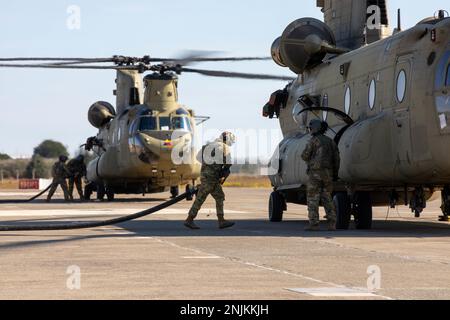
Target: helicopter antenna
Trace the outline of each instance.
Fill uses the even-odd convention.
[[[402,30],[402,26],[401,15],[401,10],[399,7],[397,14],[397,32],[403,31]]]

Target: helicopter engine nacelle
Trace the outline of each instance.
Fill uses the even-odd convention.
[[[301,74],[306,70],[322,62],[326,55],[336,44],[335,38],[330,28],[324,23],[319,20],[312,18],[302,18],[293,22],[286,28],[281,37],[277,38],[272,45],[271,52],[273,60],[279,65],[283,67],[287,67],[296,74]]]
[[[116,115],[115,110],[113,106],[107,102],[100,101],[95,103],[89,108],[88,115],[88,120],[94,127],[99,129],[111,121]]]

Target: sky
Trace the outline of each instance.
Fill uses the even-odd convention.
[[[55,57],[109,57],[115,55],[166,57],[178,57],[188,50],[220,51],[223,56],[269,56],[272,41],[280,35],[289,23],[299,18],[308,16],[323,19],[315,0],[286,0],[281,2],[262,0],[233,0],[221,1],[199,0],[149,0],[145,1],[131,0],[126,1],[112,0],[50,0],[30,1],[16,0],[3,3],[0,13],[0,57],[46,56]],[[99,100],[109,101],[114,105],[116,100],[113,95],[115,71],[0,69],[0,152],[16,157],[27,157],[33,153],[33,148],[46,139],[52,139],[62,142],[73,155],[87,137],[95,135],[97,131],[87,122],[87,111],[90,105]],[[211,120],[203,125],[203,131],[246,130],[259,130],[261,136],[274,132],[279,135],[279,125],[277,121],[263,118],[261,112],[271,93],[285,86],[286,82],[210,78],[192,74],[182,74],[179,83],[179,102],[194,109],[197,115],[210,116]],[[401,8],[403,27],[407,29],[439,9],[450,10],[447,0],[429,0],[425,2],[401,0],[392,0],[388,3],[391,25],[395,25],[397,8]],[[270,60],[261,62],[217,63],[202,63],[194,67],[283,75],[294,75]],[[69,9],[72,4],[80,8],[80,29],[68,28]],[[269,147],[253,151],[259,155],[274,147],[278,141],[271,141]]]

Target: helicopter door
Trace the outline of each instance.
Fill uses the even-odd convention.
[[[410,161],[412,153],[411,152],[411,129],[410,122],[411,102],[410,95],[411,91],[412,67],[412,55],[408,55],[406,56],[402,56],[398,58],[394,77],[394,91],[393,126],[393,144],[397,154],[396,155],[397,160],[402,161]]]
[[[435,83],[435,102],[437,113],[438,120],[439,124],[439,128],[442,134],[450,134],[450,46],[449,50],[445,53],[443,57],[440,61],[437,68]]]

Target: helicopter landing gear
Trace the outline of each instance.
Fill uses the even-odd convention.
[[[108,201],[110,202],[114,201],[115,194],[113,189],[110,187],[106,187],[105,191],[107,198]]]
[[[424,191],[422,187],[419,187],[414,190],[413,195],[410,201],[410,208],[413,213],[414,213],[416,218],[419,218],[421,214],[426,207],[426,203]]]
[[[347,192],[339,192],[334,195],[333,201],[336,209],[336,217],[337,219],[336,224],[336,228],[340,230],[348,230],[349,228],[351,217],[351,204],[350,199]]]
[[[177,186],[172,186],[174,187],[170,187],[171,198],[176,198],[179,194],[179,187]]]
[[[101,201],[103,201],[106,194],[106,191],[104,186],[103,183],[99,183],[98,185],[97,183],[97,199]]]
[[[442,201],[441,209],[443,214],[443,215],[439,217],[439,221],[443,221],[447,222],[450,221],[450,186],[445,186],[441,193]]]
[[[372,227],[372,203],[371,198],[369,192],[357,192],[354,196],[353,207],[353,211],[355,222],[356,229],[363,230],[370,230]]]
[[[284,198],[279,192],[275,191],[271,193],[269,200],[269,220],[272,222],[281,222],[283,218],[283,212],[287,210],[287,206],[286,202]]]
[[[85,185],[84,196],[84,200],[90,201],[88,200],[90,200],[93,193],[96,189],[96,184],[94,182],[90,182]]]
[[[372,202],[369,192],[356,192],[353,196],[349,196],[346,192],[337,192],[334,196],[333,200],[336,210],[336,228],[340,230],[349,230],[351,219],[353,213],[356,229],[361,230],[368,230],[372,228]]]

